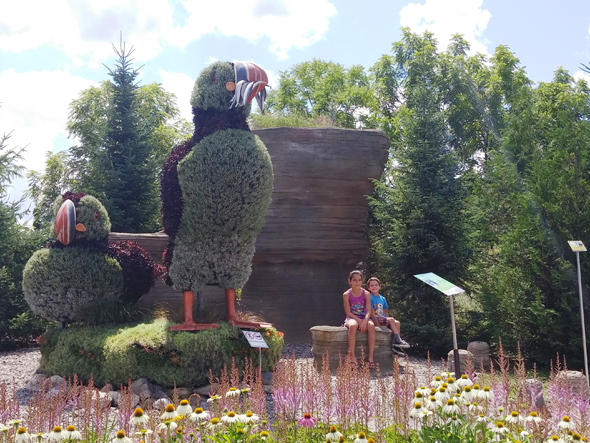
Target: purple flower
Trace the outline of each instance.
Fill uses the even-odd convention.
[[[310,413],[305,413],[303,417],[298,421],[298,425],[304,427],[310,428],[315,426],[316,422],[316,419],[312,417]]]

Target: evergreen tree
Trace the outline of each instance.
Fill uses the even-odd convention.
[[[406,335],[413,344],[438,354],[446,353],[450,344],[450,323],[446,297],[417,280],[413,275],[426,272],[434,272],[451,281],[460,283],[465,275],[466,254],[462,218],[464,193],[459,172],[458,161],[449,143],[449,130],[446,122],[448,87],[448,66],[436,50],[436,42],[431,34],[415,35],[405,29],[402,41],[394,45],[392,58],[381,58],[380,65],[390,66],[384,70],[378,66],[374,71],[394,73],[394,79],[388,83],[397,83],[397,103],[404,103],[393,113],[393,122],[388,126],[396,131],[390,134],[392,141],[391,157],[382,181],[377,184],[376,195],[372,202],[373,217],[377,227],[372,232],[373,263],[387,287],[385,294],[402,322]]]

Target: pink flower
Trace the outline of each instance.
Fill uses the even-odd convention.
[[[314,427],[316,423],[316,419],[312,417],[310,413],[305,413],[303,417],[298,421],[298,425],[303,426],[301,427],[306,427],[311,428],[309,427]]]

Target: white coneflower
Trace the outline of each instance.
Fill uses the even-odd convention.
[[[485,397],[483,394],[483,392],[478,384],[474,384],[472,387],[472,394],[474,399],[485,399]]]
[[[450,377],[448,377],[446,382],[447,384],[447,389],[451,392],[456,392],[458,388],[458,386],[455,381],[454,378]]]
[[[570,419],[568,416],[564,416],[557,426],[561,429],[567,430],[571,428],[571,424]]]
[[[431,380],[431,386],[436,389],[437,389],[441,386],[443,382],[442,381],[442,377],[438,376],[436,376],[432,382]]]
[[[459,387],[463,389],[464,387],[469,386],[471,387],[473,384],[472,382],[467,375],[463,374],[456,382],[456,383]]]
[[[134,410],[134,411],[133,415],[130,420],[129,423],[135,426],[141,426],[149,421],[149,417],[144,412],[142,408],[138,407]]]
[[[423,394],[419,391],[416,391],[415,394],[414,398],[414,402],[420,402],[422,405],[424,402],[424,398]]]
[[[427,410],[435,412],[439,409],[437,408],[443,404],[437,400],[434,396],[430,396],[428,400],[425,405],[425,406]]]
[[[521,418],[518,412],[516,411],[512,411],[505,419],[506,422],[509,423],[513,424],[517,424],[520,422]]]
[[[547,439],[546,442],[547,443],[565,443],[565,441],[556,435],[553,435],[553,436]]]
[[[501,437],[508,432],[509,432],[509,429],[505,426],[503,422],[499,421],[497,422],[496,422],[492,430],[493,432]]]
[[[494,399],[495,397],[493,393],[490,388],[491,387],[485,386],[484,387],[482,391],[483,391],[483,398],[489,401],[495,400]]]
[[[189,415],[193,412],[192,408],[189,403],[189,401],[185,399],[184,399],[182,400],[181,400],[179,405],[176,411],[178,415],[185,416],[185,417]]]
[[[8,432],[10,428],[9,427],[4,425],[5,424],[0,423],[0,432],[6,433]]]
[[[248,411],[244,414],[238,415],[238,421],[245,424],[250,424],[257,423],[259,420],[259,416],[255,414],[250,411]]]
[[[157,428],[158,431],[161,431],[169,429],[173,431],[174,430],[178,427],[177,423],[174,423],[176,422],[170,420],[166,420],[165,422],[159,424]]]
[[[476,402],[471,402],[468,406],[468,411],[478,413],[484,409]]]
[[[218,427],[222,426],[222,424],[219,419],[220,418],[214,417],[210,420],[210,421],[207,427],[212,431],[215,431]]]
[[[430,388],[428,388],[424,386],[420,386],[420,388],[415,392],[419,392],[424,396],[422,397],[427,398],[430,394]]]
[[[35,434],[35,438],[37,441],[39,443],[43,440],[48,438],[48,434],[42,432]]]
[[[12,426],[16,428],[18,428],[23,421],[23,419],[11,419],[13,420],[9,420],[7,423],[8,426]]]
[[[220,397],[222,396],[214,395],[212,396],[208,399],[207,400],[208,403],[212,403],[222,398]]]
[[[435,398],[442,403],[445,403],[449,398],[449,394],[447,393],[445,388],[441,386],[438,390],[435,395]]]
[[[55,426],[52,430],[48,435],[48,441],[51,442],[59,442],[66,438],[66,436],[64,432],[63,431],[61,426]]]
[[[359,432],[356,439],[355,438],[354,443],[367,443],[368,441],[364,432]]]
[[[153,433],[153,431],[148,429],[142,429],[142,430],[135,432],[135,434],[134,435],[138,437],[143,441],[145,441],[146,436]]]
[[[200,423],[208,420],[209,418],[209,414],[208,412],[203,410],[203,409],[199,407],[197,408],[196,408],[192,414],[190,414],[188,418],[193,422],[197,422]]]
[[[238,396],[240,395],[240,391],[236,388],[230,387],[226,394],[226,397],[233,397]]]
[[[476,420],[476,422],[481,423],[486,423],[490,420],[485,416],[486,415],[480,414]]]
[[[537,412],[535,411],[534,411],[529,414],[529,416],[524,421],[530,424],[537,424],[542,422],[543,421],[542,418],[539,417]]]
[[[164,412],[161,416],[161,419],[165,420],[169,420],[173,419],[178,416],[178,414],[175,409],[173,404],[169,404],[165,407]]]
[[[454,414],[458,414],[460,411],[460,409],[453,399],[449,399],[443,407],[442,412],[449,415]]]
[[[459,407],[461,407],[464,405],[464,401],[460,393],[456,393],[452,398]]]
[[[338,429],[334,426],[330,426],[329,432],[326,436],[326,441],[334,442],[334,443],[339,441],[340,437],[344,435],[336,430]]]
[[[474,398],[473,394],[472,393],[472,388],[469,386],[465,386],[464,385],[463,390],[461,393],[461,398],[462,398],[464,402],[471,402]]]
[[[27,432],[26,428],[21,426],[16,430],[15,437],[15,443],[28,442],[31,440],[31,435],[27,433]]]
[[[462,425],[461,419],[456,415],[452,415],[447,421],[447,423],[454,427],[458,427]]]
[[[238,418],[234,411],[229,411],[228,413],[221,418],[221,420],[223,423],[230,424],[236,423],[238,422]]]
[[[414,402],[414,407],[410,410],[409,415],[412,418],[420,418],[424,417],[422,404],[420,402],[416,402],[415,404]]]
[[[81,432],[77,430],[76,429],[74,425],[70,425],[66,427],[65,435],[66,433],[66,439],[73,440],[80,440],[83,438]]]
[[[268,431],[261,431],[259,435],[261,440],[263,440],[263,441],[267,438],[268,438],[270,434],[269,433]]]
[[[124,431],[123,430],[119,430],[116,435],[116,436],[112,441],[112,443],[131,443],[131,439],[126,436]]]

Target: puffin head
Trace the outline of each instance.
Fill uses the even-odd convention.
[[[101,240],[108,236],[111,226],[110,220],[106,210],[99,200],[91,196],[80,193],[76,194],[68,192],[62,196],[59,196],[54,203],[54,212],[56,216],[54,227],[56,239],[60,242],[65,245],[71,244],[76,241],[84,239],[89,240]]]
[[[266,87],[268,83],[268,77],[264,70],[254,63],[250,62],[218,62],[213,63],[203,70],[197,79],[191,97],[191,104],[194,108],[205,109],[213,109],[219,111],[225,111],[232,108],[241,108],[247,116],[250,111],[250,103],[255,96],[262,113],[264,110],[264,101],[266,97]]]

